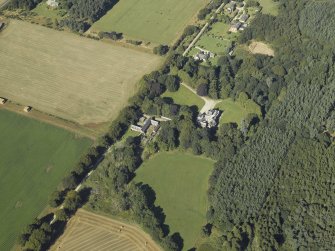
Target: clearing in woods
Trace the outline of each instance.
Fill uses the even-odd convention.
[[[163,152],[157,154],[148,160],[144,162],[142,166],[136,171],[135,181],[144,183],[152,187],[156,194],[156,198],[155,205],[163,208],[163,213],[167,215],[165,223],[170,226],[170,235],[176,232],[180,234],[184,242],[184,246],[183,250],[189,250],[194,246],[201,232],[201,228],[206,222],[207,198],[208,180],[213,168],[214,162],[209,159],[182,152]]]
[[[262,42],[258,42],[254,41],[249,45],[249,51],[253,54],[261,54],[270,56],[274,56],[274,50],[268,45]]]
[[[11,20],[9,26],[0,33],[0,97],[4,97],[24,105],[29,105],[43,112],[84,125],[90,126],[107,122],[114,118],[127,103],[129,98],[136,93],[137,88],[136,84],[142,76],[157,67],[161,61],[160,57],[130,49],[111,45],[100,41],[96,41],[65,32],[57,31],[25,22],[15,20]]]
[[[277,16],[279,11],[279,4],[278,0],[276,3],[274,0],[259,0],[259,2],[262,7],[262,13],[265,14],[269,14],[275,16]]]
[[[37,217],[47,205],[48,197],[52,191],[56,189],[61,180],[74,166],[81,156],[93,142],[86,138],[81,138],[67,131],[15,113],[0,109],[0,182],[1,186],[0,201],[0,250],[6,251],[11,249],[17,236],[26,225],[32,222],[33,218]]]
[[[252,113],[256,114],[260,117],[262,116],[261,109],[253,100],[249,99],[244,106],[241,102],[232,100],[231,98],[228,98],[221,101],[221,102],[216,105],[216,108],[222,111],[224,111],[223,112],[220,118],[220,124],[229,123],[235,123],[239,125],[239,127],[243,119],[247,117],[247,115]]]
[[[169,98],[173,99],[173,100],[175,104],[191,106],[197,106],[199,111],[201,110],[201,109],[205,104],[205,103],[199,96],[192,92],[184,86],[182,85],[181,84],[178,90],[179,91],[173,92],[167,91],[163,93],[162,97]]]
[[[84,209],[79,209],[75,215],[68,223],[64,233],[51,248],[51,251],[67,251],[71,250],[90,251],[107,251],[111,250],[120,251],[161,251],[161,248],[153,241],[149,235],[144,232],[138,227],[131,225],[83,210]]]
[[[95,23],[92,26],[91,30],[96,32],[103,31],[109,32],[112,31],[123,32],[127,37],[155,43],[158,44],[170,44],[176,39],[186,25],[190,23],[192,19],[203,6],[210,1],[206,0],[167,0],[139,0],[135,1],[131,0],[122,0],[117,3],[107,14]]]

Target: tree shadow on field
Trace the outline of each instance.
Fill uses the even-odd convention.
[[[184,246],[184,241],[179,232],[176,232],[171,235],[171,239],[178,245],[179,250],[182,250]]]
[[[154,215],[161,227],[163,231],[164,236],[168,235],[170,231],[169,226],[164,223],[166,218],[166,216],[163,210],[164,209],[159,206],[155,206],[156,196],[156,194],[154,190],[147,184],[140,183],[141,190],[143,191],[146,196],[149,208],[153,211]]]

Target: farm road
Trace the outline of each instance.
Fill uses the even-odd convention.
[[[198,96],[205,101],[205,105],[201,108],[200,113],[202,113],[206,112],[211,109],[214,109],[217,104],[221,102],[220,100],[215,100],[208,97],[199,96],[193,88],[192,88],[188,85],[184,83],[181,83],[182,85]]]

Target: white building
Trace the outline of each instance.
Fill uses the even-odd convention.
[[[220,116],[220,111],[216,110],[212,109],[214,110],[208,110],[208,111],[204,113],[200,113],[197,118],[197,121],[201,127],[205,128],[206,127],[210,128],[215,127],[216,127],[218,123],[217,122]]]
[[[53,8],[57,8],[59,4],[56,0],[47,0],[46,4],[51,7]]]

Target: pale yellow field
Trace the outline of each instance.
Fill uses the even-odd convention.
[[[152,240],[150,236],[143,232],[140,228],[130,225],[80,209],[76,214],[69,222],[64,233],[57,241],[50,250],[53,251],[109,251],[111,250],[116,251],[161,251],[161,248]]]
[[[260,42],[255,42],[255,41],[251,43],[249,47],[249,51],[253,54],[261,54],[270,56],[274,56],[274,50],[268,45],[264,43]]]
[[[142,76],[159,66],[160,58],[154,55],[97,41],[66,32],[58,31],[12,19],[8,27],[0,33],[0,97],[4,97],[24,105],[28,105],[46,113],[85,125],[99,124],[113,119],[126,104],[128,99],[136,92],[136,84]]]

